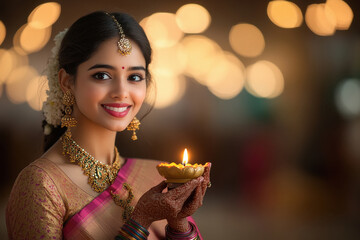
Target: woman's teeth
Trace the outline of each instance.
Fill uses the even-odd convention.
[[[122,112],[126,111],[127,107],[122,107],[118,108],[116,107],[112,107],[104,105],[104,108],[108,109],[112,111],[118,112]]]

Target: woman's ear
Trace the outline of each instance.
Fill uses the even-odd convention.
[[[59,70],[58,77],[59,83],[61,88],[63,92],[65,92],[69,90],[71,91],[73,87],[73,77],[65,71],[66,70],[62,68]]]

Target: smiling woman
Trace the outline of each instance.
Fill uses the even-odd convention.
[[[156,170],[156,166],[159,162],[155,160],[135,159],[121,156],[115,145],[116,134],[127,129],[133,132],[132,140],[136,140],[136,132],[140,123],[136,117],[144,101],[151,82],[150,74],[148,69],[151,59],[151,47],[143,30],[131,16],[121,13],[94,12],[79,19],[67,30],[55,36],[56,43],[47,68],[49,84],[48,98],[43,107],[44,116],[45,150],[44,154],[24,169],[19,175],[12,189],[6,212],[7,229],[10,239],[162,239],[201,239],[201,236],[191,216],[201,205],[209,182],[210,165],[207,166],[203,175],[175,189],[165,191],[166,185]]]

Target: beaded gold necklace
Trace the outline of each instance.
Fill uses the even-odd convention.
[[[68,155],[70,162],[78,164],[82,169],[84,173],[88,176],[88,182],[94,191],[99,193],[103,191],[110,185],[114,182],[115,179],[121,166],[120,163],[120,157],[117,149],[115,146],[115,159],[112,165],[103,164],[97,160],[75,142],[69,134],[64,134],[61,139],[63,148],[63,154],[64,156]]]

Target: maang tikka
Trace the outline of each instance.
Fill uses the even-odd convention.
[[[71,116],[72,112],[72,106],[73,106],[75,102],[75,98],[69,90],[67,90],[64,94],[62,100],[62,101],[65,106],[65,114],[61,119],[61,127],[67,127],[67,129],[66,134],[70,136],[68,137],[71,137],[70,127],[75,127],[77,123],[77,120],[73,117]]]
[[[136,135],[136,130],[139,130],[139,125],[141,124],[139,120],[135,117],[134,118],[127,127],[127,130],[132,131],[133,131],[133,133],[131,139],[134,141],[138,139]]]
[[[120,39],[118,42],[118,46],[119,50],[118,50],[122,55],[126,56],[131,54],[132,48],[130,40],[126,38],[122,27],[121,25],[113,15],[109,13],[105,13],[111,17],[117,26],[119,31]]]

